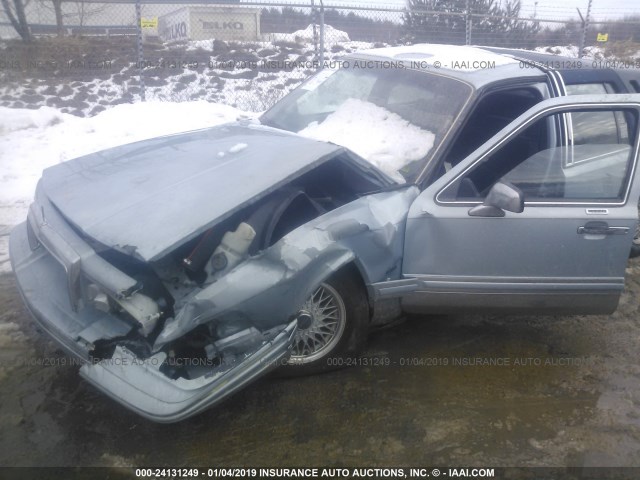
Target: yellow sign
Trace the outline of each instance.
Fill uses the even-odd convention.
[[[600,42],[607,42],[608,40],[608,33],[598,33],[597,36],[597,41]]]
[[[141,28],[157,28],[158,26],[158,17],[153,17],[151,18],[142,18],[141,21]]]

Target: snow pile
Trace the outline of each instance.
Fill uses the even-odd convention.
[[[569,45],[567,46],[557,46],[535,47],[534,51],[542,53],[550,54],[568,57],[578,57],[578,47],[573,45]]]
[[[10,132],[0,137],[0,205],[30,200],[37,180],[44,168],[66,160],[115,146],[163,135],[202,128],[235,120],[242,112],[226,105],[213,104],[203,101],[179,103],[155,102],[118,105],[91,118],[82,118],[60,113],[54,122],[50,122],[52,109],[45,107],[35,110],[12,109],[0,107],[0,127]],[[22,128],[16,125],[9,129],[13,118],[19,119],[30,115],[32,122],[22,122]],[[4,224],[1,215],[0,224]]]
[[[562,56],[574,58],[577,58],[579,53],[579,47],[574,45],[570,45],[568,46],[555,46],[537,47],[533,50],[537,52]],[[588,46],[583,49],[583,58],[603,59],[606,57],[604,48],[598,46]]]
[[[325,25],[324,28],[325,39],[328,43],[347,42],[351,41],[348,34],[329,25]],[[314,39],[313,26],[311,23],[303,30],[294,31],[293,36],[307,42],[312,42]],[[320,34],[320,30],[318,26],[315,27],[318,35]]]
[[[72,158],[120,145],[158,136],[208,127],[235,120],[244,113],[229,106],[199,101],[182,103],[154,102],[118,105],[93,117],[84,118],[58,113],[53,109],[44,106],[37,110],[12,109],[0,107],[0,177],[0,273],[9,270],[7,246],[10,227],[24,220],[37,182],[45,168]]]
[[[6,107],[0,107],[0,136],[14,131],[32,128],[40,128],[57,124],[63,122],[65,118],[72,117],[71,115],[65,114],[54,108],[42,106],[38,110],[18,109],[13,109]]]
[[[292,33],[273,33],[265,35],[269,41],[279,41],[302,42],[310,43],[314,41],[314,38],[319,38],[320,32],[320,26],[315,27],[317,37],[314,37],[314,26],[310,23],[305,29],[296,31]],[[347,42],[351,41],[347,33],[337,29],[329,25],[324,25],[325,39],[325,43],[330,44],[334,43]]]
[[[348,148],[367,160],[395,179],[401,182],[405,181],[399,171],[413,161],[423,158],[434,145],[435,135],[408,122],[398,115],[374,104],[356,99],[348,99],[321,123],[313,122],[298,133],[314,139],[332,142]]]
[[[231,153],[237,153],[247,148],[249,146],[245,143],[238,143],[227,150]]]
[[[244,113],[230,106],[210,103],[203,100],[179,103],[154,101],[144,103],[124,104],[112,108],[82,122],[83,130],[98,137],[90,144],[79,144],[69,152],[73,157],[88,153],[87,150],[94,151],[140,140],[174,133],[198,129],[235,120]]]
[[[186,42],[185,50],[189,51],[202,50],[208,51],[212,51],[214,47],[214,39],[207,39],[205,40],[190,40]]]

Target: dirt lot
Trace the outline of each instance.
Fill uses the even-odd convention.
[[[640,387],[638,295],[640,291],[640,260],[629,262],[626,291],[615,315],[592,317],[496,317],[476,316],[411,318],[398,327],[372,335],[361,366],[319,376],[299,379],[266,378],[219,406],[180,424],[159,425],[143,420],[94,390],[77,376],[75,367],[62,365],[68,358],[39,333],[23,308],[10,274],[0,278],[0,465],[66,466],[71,465],[133,466],[148,465],[191,466],[399,466],[640,466]],[[502,359],[503,365],[468,365],[480,361]]]

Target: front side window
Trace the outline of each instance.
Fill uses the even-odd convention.
[[[473,166],[464,174],[444,189],[438,197],[439,201],[472,202],[483,201],[491,187],[499,181],[512,183],[521,189],[527,202],[618,202],[625,199],[632,163],[632,136],[627,130],[625,138],[610,137],[606,143],[598,136],[588,136],[581,144],[565,145],[556,137],[554,126],[560,121],[559,114],[543,117],[510,139],[505,144]],[[574,112],[570,115],[597,113],[628,116],[633,114],[621,110],[601,111]]]
[[[336,70],[324,70],[301,85],[264,114],[259,120],[264,124],[298,133],[314,139],[335,143],[346,147],[370,162],[400,183],[414,182],[441,143],[473,92],[472,88],[464,82],[446,76],[400,68],[373,68],[368,62],[350,61],[350,66]]]

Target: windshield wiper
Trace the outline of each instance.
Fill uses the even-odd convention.
[[[282,127],[279,123],[272,119],[266,118],[263,114],[263,116],[258,117],[258,121],[259,121],[261,125],[263,125],[282,130],[286,130],[288,129]]]

